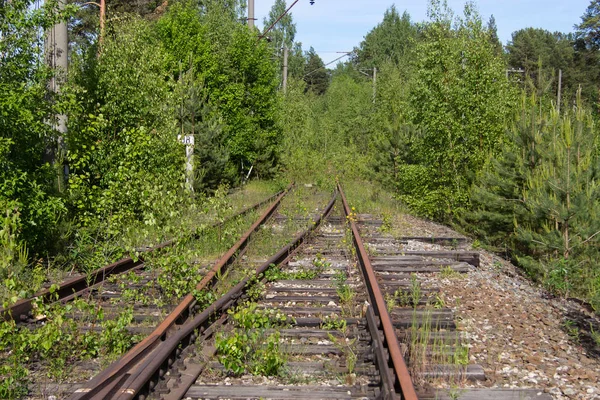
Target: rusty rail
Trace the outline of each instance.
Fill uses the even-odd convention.
[[[385,344],[389,352],[395,374],[398,380],[399,387],[399,391],[403,399],[412,400],[418,399],[412,380],[401,351],[389,313],[387,309],[385,299],[377,282],[375,272],[372,266],[355,222],[351,215],[351,210],[342,189],[341,184],[338,183],[338,190],[341,196],[344,207],[344,211],[350,224],[353,235],[353,240],[357,251],[357,255],[365,280],[370,299],[376,316],[380,319],[384,334]]]
[[[6,309],[0,307],[0,320],[8,320],[12,319],[18,321],[25,317],[32,310],[34,302],[36,298],[41,298],[46,302],[50,302],[56,299],[62,302],[67,302],[102,284],[108,277],[132,270],[144,264],[143,255],[135,259],[132,257],[126,257],[114,263],[96,270],[89,275],[85,275],[69,279],[60,284],[58,289],[51,293],[49,289],[43,289],[30,298],[21,300]],[[290,189],[291,185],[288,188],[244,209],[219,223],[212,224],[210,228],[214,228],[260,207],[276,198]],[[174,245],[177,241],[172,239],[141,252],[149,254],[161,249]],[[192,238],[198,238],[204,229],[192,233]]]
[[[145,398],[142,393],[146,389],[152,389],[159,377],[164,375],[177,356],[182,353],[181,347],[194,342],[197,337],[195,332],[199,330],[201,334],[214,320],[218,319],[218,315],[231,307],[244,291],[251,277],[247,277],[191,320],[180,325],[179,329],[173,332],[167,338],[167,331],[178,317],[177,309],[160,324],[153,333],[133,348],[119,360],[94,378],[88,383],[86,388],[78,389],[69,399],[73,400],[114,398],[121,400],[132,399],[136,397]],[[270,266],[279,264],[286,261],[294,250],[301,245],[311,232],[318,227],[324,218],[331,212],[337,196],[337,191],[319,216],[315,218],[309,228],[295,237],[293,241],[284,247],[271,257],[256,270],[255,275],[257,276],[267,270]],[[212,274],[206,276],[198,286],[204,288],[212,282],[217,270],[228,263],[227,258],[236,253],[239,248],[239,241],[211,270]],[[181,302],[182,307],[178,307],[179,311],[191,307],[193,300],[193,296],[189,295]],[[257,226],[258,221],[240,241],[246,241]],[[268,217],[275,208],[262,215]]]
[[[181,326],[195,303],[193,294],[187,294],[178,305],[152,333],[134,346],[131,350],[91,380],[87,382],[86,387],[77,390],[69,399],[75,400],[86,399],[102,399],[112,397],[115,393],[115,388],[124,383],[128,376],[128,372],[142,360],[154,351],[160,344],[174,340],[169,337],[169,333],[177,336],[181,335],[182,328],[172,333],[171,329],[178,321]],[[287,189],[279,194],[273,203],[253,224],[244,234],[217,262],[200,283],[196,286],[196,290],[206,289],[213,282],[216,275],[233,262],[237,253],[247,245],[250,237],[276,210],[284,196],[288,193],[292,186],[291,184]]]

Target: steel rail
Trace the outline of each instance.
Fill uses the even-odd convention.
[[[77,390],[68,398],[72,400],[95,399],[103,399],[113,395],[115,388],[124,383],[128,376],[128,371],[153,352],[155,348],[171,338],[167,334],[178,335],[182,328],[173,332],[169,332],[178,321],[181,326],[196,302],[192,294],[187,294],[174,310],[157,326],[153,332],[137,344],[118,360],[86,383],[85,387]],[[197,292],[207,288],[215,281],[215,276],[234,261],[238,252],[247,245],[250,237],[275,211],[283,198],[290,191],[291,185],[279,194],[273,203],[253,224],[244,234],[217,262],[196,287]]]
[[[161,369],[165,372],[169,364],[169,357],[174,354],[181,343],[187,341],[196,329],[206,328],[212,321],[217,319],[218,314],[222,313],[235,304],[235,300],[241,296],[252,277],[246,277],[210,306],[166,340],[150,354],[146,358],[143,363],[138,364],[135,369],[128,373],[128,378],[119,389],[117,394],[114,398],[118,400],[129,400],[134,398],[142,392],[144,388],[151,385],[152,380],[159,377]],[[311,232],[315,230],[332,209],[337,196],[336,191],[331,200],[320,215],[315,218],[309,228],[295,237],[291,243],[285,246],[255,270],[255,276],[257,277],[273,265],[278,265],[286,261],[295,248],[301,245]]]
[[[386,306],[385,300],[376,278],[375,272],[372,266],[361,237],[340,183],[338,183],[338,190],[341,196],[345,213],[353,234],[353,240],[357,251],[357,255],[366,282],[370,299],[376,315],[380,319],[383,330],[384,336],[393,366],[394,371],[398,380],[400,393],[403,399],[410,400],[417,400],[418,398],[409,372],[402,354],[392,321]]]
[[[107,266],[98,269],[86,275],[69,279],[60,284],[58,289],[52,292],[48,289],[43,289],[30,298],[20,300],[6,309],[0,306],[0,320],[8,320],[12,319],[18,321],[25,317],[32,310],[34,301],[38,298],[42,298],[43,302],[51,302],[57,299],[56,301],[67,302],[102,284],[108,277],[126,272],[142,265],[144,260],[142,255],[136,258],[130,257],[126,257]],[[286,191],[284,190],[273,195],[255,204],[244,209],[221,222],[212,224],[210,227],[215,228],[258,208],[271,201]],[[145,254],[150,254],[164,248],[174,245],[178,240],[172,239],[142,251]],[[191,237],[197,239],[200,235],[207,227],[203,227],[192,234]]]

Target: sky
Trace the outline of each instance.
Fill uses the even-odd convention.
[[[427,21],[427,8],[428,0],[407,0],[394,2],[393,0],[315,0],[315,4],[311,6],[309,0],[300,0],[291,11],[297,30],[296,41],[301,42],[305,51],[312,46],[321,57],[326,64],[342,55],[335,52],[350,51],[361,42],[369,31],[382,21],[384,12],[394,3],[400,15],[406,10],[410,14],[412,22]],[[485,22],[494,14],[500,40],[505,44],[511,39],[512,32],[527,27],[542,28],[551,31],[572,32],[574,25],[580,23],[582,17],[591,0],[478,0],[476,4]],[[255,0],[255,9],[256,25],[262,29],[264,20],[275,0]],[[465,0],[447,0],[448,4],[455,14],[462,14]],[[293,0],[287,0],[287,5],[291,4]]]

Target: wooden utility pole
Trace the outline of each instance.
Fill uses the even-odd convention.
[[[377,69],[375,66],[373,69],[373,101],[374,105],[376,101],[376,87],[377,73]]]
[[[254,0],[248,0],[248,18],[247,23],[250,28],[253,29],[255,25],[254,20],[255,20],[254,11]]]
[[[66,79],[68,68],[68,33],[66,21],[61,21],[49,29],[46,34],[45,48],[46,56],[46,62],[53,71],[52,77],[48,83],[49,91],[55,94],[60,93],[60,88]],[[53,164],[64,155],[65,146],[64,137],[67,131],[67,117],[63,114],[56,114],[53,126],[58,133],[56,148],[51,141],[46,144],[45,161]],[[68,175],[68,167],[65,162],[64,167],[58,167],[57,187],[59,191],[63,191],[65,180]],[[59,12],[64,10],[65,6],[65,0],[59,0],[57,4]]]
[[[562,77],[562,71],[560,68],[559,70],[558,85],[557,104],[557,110],[560,115],[561,99],[561,95]]]
[[[99,42],[100,48],[102,47],[105,31],[105,25],[106,7],[105,0],[100,0],[99,6],[100,8],[100,17],[99,15],[100,23],[100,31]]]
[[[286,44],[284,44],[283,51],[284,49],[283,60],[283,84],[282,84],[284,95],[287,91],[288,69],[288,49]]]

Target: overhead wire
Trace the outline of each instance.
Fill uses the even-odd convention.
[[[341,56],[326,64],[322,66],[317,68],[310,72],[304,75],[303,78],[304,78],[316,72],[321,69],[325,68],[330,65],[339,60],[353,53],[355,51],[349,51],[351,52],[347,52]]]

